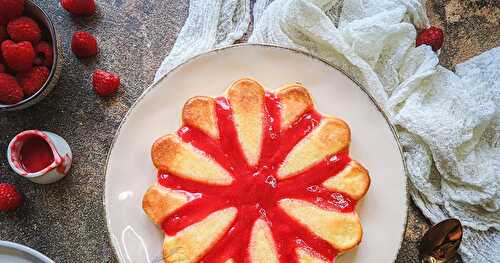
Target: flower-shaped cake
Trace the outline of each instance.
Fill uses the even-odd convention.
[[[144,195],[143,208],[152,221],[161,227],[165,233],[163,252],[165,262],[264,262],[333,262],[336,256],[358,245],[362,236],[360,220],[355,210],[356,202],[365,195],[370,183],[368,172],[358,163],[349,157],[350,133],[348,125],[338,118],[322,115],[315,111],[311,97],[305,88],[299,84],[288,85],[274,92],[268,92],[256,81],[244,78],[234,82],[222,98],[194,97],[185,104],[182,113],[182,127],[175,133],[159,138],[152,147],[152,160],[158,171],[158,184],[150,187]]]

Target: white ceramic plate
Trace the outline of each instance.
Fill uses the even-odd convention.
[[[106,174],[105,195],[105,206],[108,228],[117,256],[121,262],[162,262],[161,252],[163,233],[146,217],[141,207],[143,192],[156,181],[156,172],[150,159],[150,149],[153,142],[161,136],[177,130],[180,124],[180,112],[186,100],[196,95],[220,96],[231,82],[242,77],[250,77],[256,79],[268,89],[275,89],[287,83],[302,82],[313,96],[318,111],[340,117],[350,125],[352,134],[351,156],[362,163],[370,172],[372,183],[368,193],[358,207],[364,230],[363,241],[357,249],[338,258],[336,262],[373,262],[391,262],[395,260],[405,229],[407,205],[406,179],[403,160],[397,140],[390,125],[369,96],[345,74],[324,62],[307,54],[289,49],[260,45],[239,45],[217,50],[200,55],[179,66],[147,90],[137,101],[123,121],[110,151]]]
[[[0,262],[5,263],[55,263],[53,261],[39,252],[26,246],[19,244],[11,242],[5,241],[0,241]]]

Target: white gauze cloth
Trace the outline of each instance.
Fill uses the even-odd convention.
[[[304,50],[322,58],[343,69],[365,86],[383,109],[397,128],[407,164],[411,195],[417,205],[433,223],[452,217],[460,219],[465,228],[460,254],[465,262],[500,262],[500,77],[500,47],[495,48],[456,66],[455,73],[438,65],[438,58],[428,45],[415,47],[416,29],[429,26],[424,3],[418,0],[353,0],[337,1],[315,0],[257,0],[251,9],[250,0],[191,0],[188,17],[169,56],[164,60],[156,75],[156,80],[186,59],[214,48],[231,44],[242,37],[248,29],[252,15],[254,30],[248,42],[275,44]]]

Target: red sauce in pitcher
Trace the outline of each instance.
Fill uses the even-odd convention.
[[[54,162],[54,157],[52,149],[46,140],[41,137],[37,136],[33,136],[26,139],[23,144],[20,151],[20,160],[23,167],[27,172],[31,173],[35,173],[42,170],[47,167]]]

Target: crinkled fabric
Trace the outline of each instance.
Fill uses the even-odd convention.
[[[452,217],[460,219],[464,226],[464,237],[460,252],[464,262],[500,262],[500,150],[500,48],[495,48],[456,66],[455,73],[440,66],[437,55],[426,45],[415,47],[416,28],[425,28],[429,25],[424,2],[416,0],[353,0],[337,1],[315,0],[257,0],[251,12],[250,0],[219,0],[211,1],[191,0],[189,16],[173,48],[158,70],[156,80],[171,69],[191,57],[214,48],[230,44],[241,38],[247,30],[253,14],[254,30],[248,42],[273,44],[304,50],[326,60],[347,72],[362,84],[382,107],[398,130],[408,170],[408,176],[411,183],[410,192],[416,204],[433,223]]]

